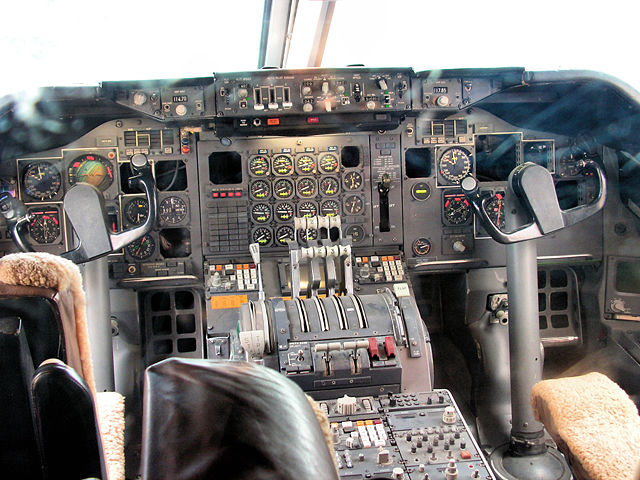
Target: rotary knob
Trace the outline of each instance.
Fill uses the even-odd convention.
[[[147,102],[147,98],[148,98],[145,92],[141,91],[138,91],[134,93],[133,97],[133,101],[134,105],[138,106],[142,106],[143,105]]]
[[[437,97],[436,101],[436,105],[440,107],[448,107],[450,104],[450,100],[448,96],[444,95]]]
[[[237,93],[239,98],[242,99],[246,98],[248,95],[248,90],[245,88],[239,88]]]
[[[302,95],[307,96],[305,95],[310,95],[312,90],[310,86],[303,86],[302,89]]]
[[[355,397],[351,397],[347,395],[345,395],[337,400],[337,408],[338,412],[342,415],[352,415],[356,413],[357,409],[357,400]]]
[[[308,113],[312,112],[313,108],[313,105],[310,103],[305,103],[303,106],[303,111],[306,113]]]
[[[456,411],[455,411],[454,407],[450,406],[447,406],[444,411],[443,413],[443,417],[442,419],[444,423],[448,424],[452,424],[456,423],[457,419]]]

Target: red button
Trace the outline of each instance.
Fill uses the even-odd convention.
[[[319,117],[308,117],[307,119],[307,123],[310,124],[316,124],[320,123]]]
[[[267,125],[270,126],[275,126],[280,124],[280,122],[279,118],[271,118],[267,119]]]
[[[219,193],[217,192],[212,192],[212,197],[215,198],[219,197]]]
[[[181,152],[184,154],[188,154],[190,151],[190,147],[188,146],[182,146],[181,148]]]
[[[386,353],[389,358],[394,358],[396,354],[395,353],[395,346],[393,337],[390,336],[386,336],[384,341],[385,349]]]
[[[240,197],[242,196],[242,192],[241,191],[237,191],[236,193],[235,191],[235,195],[236,197]]]
[[[460,455],[461,459],[466,460],[472,459],[471,458],[471,454],[469,451],[465,450],[461,450],[460,453]]]
[[[221,192],[220,195],[220,197],[226,197],[227,195],[227,193],[225,192]]]
[[[369,352],[373,360],[379,360],[379,353],[377,339],[375,338],[369,338]]]

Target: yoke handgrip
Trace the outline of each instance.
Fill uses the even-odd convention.
[[[603,208],[606,201],[606,179],[601,167],[594,161],[582,161],[582,170],[595,169],[599,182],[599,193],[595,200],[588,204],[575,207],[564,211],[560,208],[551,173],[542,166],[529,162],[518,166],[511,173],[509,177],[510,188],[526,207],[533,218],[533,222],[511,232],[504,232],[497,227],[490,218],[485,207],[490,197],[481,193],[477,179],[470,174],[461,180],[461,187],[466,197],[470,202],[475,213],[490,236],[499,243],[508,244],[535,239],[575,224],[593,215]]]

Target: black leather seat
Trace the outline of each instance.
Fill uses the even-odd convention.
[[[335,467],[320,426],[306,397],[298,386],[274,370],[243,362],[179,359],[171,358],[151,366],[146,369],[143,420],[142,476],[146,480],[168,479],[177,480],[215,479],[289,480],[338,479]]]

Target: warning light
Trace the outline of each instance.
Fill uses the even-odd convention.
[[[280,124],[280,122],[279,118],[271,118],[267,119],[267,125],[270,126],[276,126]]]
[[[320,123],[320,121],[319,117],[315,116],[317,117],[308,117],[307,119],[307,123],[310,124],[316,124]]]

